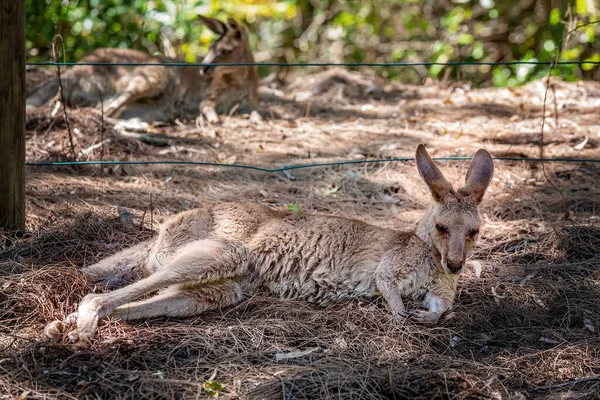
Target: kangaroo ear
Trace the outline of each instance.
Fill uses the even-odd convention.
[[[203,16],[203,15],[198,14],[198,18],[212,31],[215,33],[220,35],[224,35],[227,30],[227,26],[222,21],[215,19]]]
[[[228,18],[227,21],[227,26],[230,31],[234,32],[237,38],[242,38],[242,37],[244,30],[243,26],[237,21],[236,20],[232,18]]]
[[[233,30],[237,30],[239,29],[239,25],[237,21],[236,20],[232,18],[228,18],[227,20],[227,24],[229,28]]]
[[[416,157],[417,167],[421,177],[428,187],[436,203],[440,201],[449,194],[454,193],[452,186],[447,181],[441,172],[436,166],[430,156],[427,152],[423,144],[419,144],[416,150]]]
[[[490,154],[485,149],[479,149],[475,155],[468,169],[465,180],[465,187],[460,189],[460,191],[463,195],[471,197],[478,204],[482,201],[484,194],[492,179],[494,169],[493,160]]]

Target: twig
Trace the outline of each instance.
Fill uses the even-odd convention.
[[[595,376],[597,377],[592,377],[584,378],[576,380],[569,381],[557,384],[537,387],[536,387],[530,390],[532,391],[550,390],[554,389],[561,388],[578,384],[583,383],[589,382],[600,381],[600,376]]]
[[[66,125],[70,144],[70,148],[72,153],[72,161],[77,161],[76,153],[75,151],[72,133],[70,125],[66,108],[64,93],[62,82],[60,66],[57,64],[57,75],[59,87],[59,95],[61,100]],[[56,46],[58,41],[62,44],[64,44],[62,36],[60,34],[56,34],[53,39],[52,44],[52,53],[54,61],[57,62],[58,60],[58,54]],[[64,56],[64,50],[63,53]]]
[[[309,101],[306,106],[305,115],[304,117],[309,119],[310,113],[312,102]]]
[[[150,218],[151,232],[154,232],[153,225],[153,218],[154,202],[158,200],[162,194],[166,191],[166,188],[165,187],[156,197],[156,199],[153,199],[153,196],[151,192],[150,195]]]
[[[558,128],[559,119],[558,114],[558,107],[556,91],[556,88],[553,84],[551,87],[553,94],[554,115],[555,119],[555,128]]]
[[[240,105],[240,103],[236,103],[229,112],[228,115],[228,117],[231,117],[236,112]]]
[[[550,67],[546,81],[546,88],[544,94],[542,109],[542,120],[540,136],[540,141],[539,145],[540,149],[540,155],[542,170],[543,175],[546,180],[555,190],[561,197],[566,204],[567,200],[562,192],[552,181],[547,174],[545,166],[544,157],[544,132],[546,124],[546,108],[547,96],[550,86],[550,82],[552,67]]]
[[[546,124],[546,105],[548,92],[551,86],[554,94],[555,118],[556,126],[558,126],[558,116],[556,94],[554,86],[550,84],[551,74],[554,67],[559,58],[559,55],[562,50],[561,48],[566,38],[579,29],[586,26],[600,23],[600,19],[579,25],[565,33],[562,37],[551,58],[547,76],[542,109],[542,120],[539,145],[542,170],[545,179],[559,194],[566,204],[566,198],[562,192],[549,178],[545,168],[545,164],[543,160],[544,156],[544,131]]]
[[[147,212],[147,210],[144,210],[141,220],[140,225],[140,231],[143,230],[143,226],[145,218],[145,216]]]
[[[150,229],[152,233],[154,233],[153,224],[153,211],[154,207],[153,200],[153,195],[154,194],[150,193]]]
[[[101,110],[101,117],[100,121],[101,133],[101,143],[104,143],[105,124],[104,115],[104,106],[102,92],[99,85],[97,85],[98,91],[98,95],[100,100]],[[103,161],[104,155],[104,146],[101,146],[100,153],[100,161]],[[101,170],[101,174],[103,174],[104,170],[102,168]]]
[[[112,141],[109,139],[105,139],[100,142],[93,145],[87,148],[81,150],[81,153],[88,155],[87,154],[100,147],[101,149],[105,143],[109,143]]]

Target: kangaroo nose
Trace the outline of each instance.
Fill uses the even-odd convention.
[[[458,261],[449,259],[447,262],[447,269],[454,273],[458,273],[462,268],[463,264],[462,260],[458,260]]]

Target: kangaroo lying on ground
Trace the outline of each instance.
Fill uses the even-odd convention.
[[[493,176],[493,160],[487,151],[479,149],[467,170],[465,186],[455,191],[435,165],[422,144],[415,150],[418,171],[430,190],[433,202],[417,226],[416,231],[399,231],[377,227],[360,221],[330,216],[302,215],[254,204],[218,204],[183,212],[169,219],[161,229],[158,237],[141,243],[82,270],[87,278],[95,282],[109,282],[139,275],[142,270],[148,276],[122,288],[104,294],[89,294],[82,299],[77,312],[68,317],[66,322],[56,321],[46,326],[45,333],[50,340],[60,340],[69,322],[77,320],[77,328],[67,335],[73,341],[90,341],[94,336],[99,319],[108,316],[123,319],[140,319],[154,317],[186,317],[235,304],[263,289],[285,299],[303,299],[323,306],[340,299],[382,296],[392,313],[400,318],[408,317],[420,323],[434,323],[453,305],[459,276],[478,235],[480,220],[477,208]],[[406,311],[401,296],[423,296],[426,310]],[[130,301],[157,290],[158,295],[135,303]]]
[[[61,77],[66,103],[73,107],[98,107],[103,103],[105,116],[126,119],[137,118],[143,121],[169,121],[179,117],[193,120],[201,113],[212,123],[218,122],[217,113],[227,113],[237,105],[240,112],[248,112],[256,107],[258,99],[258,78],[255,66],[177,67],[155,66],[110,66],[78,65],[67,70]],[[245,26],[231,18],[226,23],[199,15],[200,20],[220,37],[211,44],[209,52],[202,60],[202,64],[219,63],[250,63],[254,62]],[[137,50],[111,48],[97,49],[83,58],[79,62],[110,63],[160,63],[174,61],[163,57],[156,57]],[[58,80],[54,78],[29,95],[26,101],[28,109],[42,106],[60,90]]]

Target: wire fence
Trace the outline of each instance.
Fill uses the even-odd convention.
[[[497,61],[493,62],[479,61],[435,62],[434,61],[412,62],[353,63],[288,63],[266,62],[236,63],[208,63],[162,62],[153,63],[147,62],[130,62],[126,63],[110,62],[56,62],[52,61],[40,62],[29,62],[25,64],[28,66],[75,66],[79,65],[90,66],[154,66],[181,67],[209,67],[232,66],[236,67],[251,66],[278,67],[333,67],[337,66],[342,67],[405,67],[428,66],[500,66],[523,65],[545,66],[576,65],[585,65],[596,66],[600,65],[600,61],[544,61],[523,60],[519,61]]]
[[[58,62],[54,61],[38,62],[27,62],[27,66],[73,67],[78,65],[89,66],[131,66],[200,67],[214,67],[227,66],[240,67],[249,66],[282,67],[390,67],[444,66],[449,67],[474,66],[502,66],[523,65],[546,66],[552,68],[562,65],[579,65],[600,66],[600,61],[553,61],[520,60],[516,61],[497,61],[493,62],[479,61],[460,61],[436,62],[432,61],[414,62],[386,62],[364,63],[285,63],[273,62],[229,63],[208,63],[162,62],[153,63],[149,62],[130,62],[126,63],[112,62]],[[27,162],[27,166],[34,167],[51,166],[55,167],[97,165],[146,165],[209,166],[213,167],[243,169],[272,173],[311,168],[357,164],[366,164],[413,161],[414,157],[392,157],[394,158],[376,159],[348,160],[316,163],[298,164],[270,168],[252,165],[196,161],[78,161],[52,162]],[[599,163],[600,159],[558,158],[497,157],[493,160],[503,161],[581,163]],[[444,161],[458,161],[471,160],[473,157],[463,156],[455,156],[451,157],[437,157],[433,160]]]
[[[303,169],[334,166],[361,164],[369,164],[399,162],[414,161],[415,157],[392,157],[394,158],[352,160],[348,160],[316,163],[296,164],[272,168],[243,164],[232,164],[211,162],[193,161],[78,161],[56,162],[48,162],[26,163],[27,166],[35,167],[48,166],[58,167],[69,166],[106,165],[176,165],[199,166],[209,166],[223,168],[245,169],[258,171],[272,173]],[[499,161],[544,162],[583,163],[600,163],[600,159],[557,158],[538,158],[516,157],[495,157],[494,160]],[[463,156],[452,156],[448,157],[434,157],[433,159],[437,161],[460,161],[471,160],[473,157]]]

